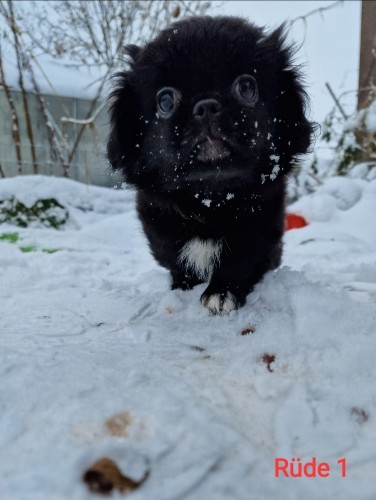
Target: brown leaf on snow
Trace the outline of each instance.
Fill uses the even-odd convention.
[[[251,326],[251,325],[247,327],[246,327],[240,332],[242,336],[250,334],[253,334],[256,330],[255,326]]]
[[[82,478],[91,492],[106,495],[110,495],[112,491],[116,490],[125,494],[133,491],[139,488],[147,478],[149,474],[148,470],[140,481],[136,481],[124,475],[117,465],[112,459],[105,457],[96,462],[84,473]]]
[[[107,430],[112,436],[119,437],[127,437],[129,425],[132,423],[132,418],[130,412],[122,412],[115,415],[110,418],[105,422],[105,426]]]
[[[271,366],[274,362],[276,358],[275,354],[271,354],[265,353],[261,356],[261,361],[266,364],[267,368],[269,372],[273,372],[273,370]]]

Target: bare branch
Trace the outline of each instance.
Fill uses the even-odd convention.
[[[4,178],[6,177],[2,166],[0,161],[0,175],[3,179]]]
[[[43,117],[44,117],[46,126],[53,159],[57,159],[63,168],[64,174],[65,177],[69,177],[69,167],[66,162],[59,141],[57,137],[51,121],[45,100],[42,96],[39,86],[36,80],[34,72],[32,68],[31,64],[28,64],[28,68],[39,104]]]
[[[342,115],[345,119],[348,119],[348,117],[345,112],[334,92],[328,82],[325,82],[325,84],[329,92],[335,103]]]
[[[16,23],[12,0],[8,0],[8,17],[9,25],[13,35],[14,41],[14,46],[16,53],[17,64],[19,75],[19,83],[21,90],[26,122],[26,127],[29,140],[34,173],[38,173],[38,166],[35,151],[35,147],[30,113],[27,96],[24,83],[23,74],[23,70],[21,61],[25,58],[25,54],[23,52],[20,37],[21,32]]]
[[[1,80],[0,84],[2,84],[11,112],[12,118],[12,137],[15,147],[16,157],[18,169],[18,173],[22,175],[22,160],[20,138],[20,131],[18,115],[16,109],[9,87],[6,82],[5,76],[2,59],[1,48],[1,43],[0,45],[0,74]]]
[[[100,113],[106,106],[106,102],[103,102],[89,118],[85,119],[79,119],[64,117],[61,118],[61,122],[66,123],[73,123],[85,125],[88,125],[94,122],[97,117]]]
[[[300,20],[302,20],[305,24],[307,19],[307,18],[312,16],[318,14],[318,13],[322,15],[322,13],[336,7],[340,4],[344,4],[344,0],[338,0],[325,7],[316,8],[304,15],[294,18],[289,21],[291,25]]]

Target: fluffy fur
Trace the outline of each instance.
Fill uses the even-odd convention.
[[[205,280],[210,282],[201,297],[202,304],[214,313],[228,313],[244,304],[247,295],[266,272],[277,267],[281,260],[286,177],[309,147],[313,126],[305,117],[306,94],[303,88],[298,68],[292,65],[292,47],[286,44],[286,34],[283,26],[269,34],[242,19],[229,17],[196,17],[176,23],[143,47],[128,46],[129,70],[116,74],[117,84],[111,96],[111,131],[108,144],[108,157],[113,169],[122,169],[126,182],[137,189],[137,209],[152,252],[157,261],[172,272],[172,288],[189,289]]]

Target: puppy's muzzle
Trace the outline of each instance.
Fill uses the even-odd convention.
[[[226,158],[230,155],[230,151],[225,143],[221,140],[216,138],[211,138],[208,134],[205,139],[197,145],[198,150],[197,159],[204,162],[212,162],[220,160]]]

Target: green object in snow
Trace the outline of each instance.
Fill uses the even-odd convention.
[[[27,227],[32,224],[33,225],[58,229],[64,225],[69,219],[69,211],[64,207],[54,198],[42,199],[37,200],[30,208],[21,202],[14,197],[4,200],[0,200],[0,223],[7,223],[16,225],[20,227]]]
[[[0,235],[0,241],[5,241],[11,243],[16,243],[19,239],[19,234],[17,233],[4,233]]]
[[[36,246],[32,245],[28,246],[23,246],[19,247],[22,253],[28,253],[38,251],[42,251],[42,252],[50,254],[55,253],[61,250],[62,249],[54,248],[43,248],[41,249]],[[20,239],[20,237],[18,233],[2,233],[4,234],[0,234],[0,241],[4,241],[12,244],[16,244]]]

